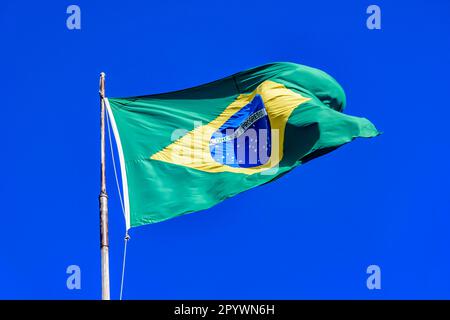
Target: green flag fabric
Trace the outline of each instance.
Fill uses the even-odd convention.
[[[299,165],[333,150],[357,137],[374,137],[380,133],[368,119],[343,114],[346,102],[345,93],[339,84],[329,75],[317,69],[291,63],[272,63],[238,73],[223,79],[196,87],[168,93],[126,98],[110,98],[105,100],[109,118],[114,132],[120,159],[126,221],[127,228],[163,221],[184,214],[206,209],[234,195],[277,178]]]

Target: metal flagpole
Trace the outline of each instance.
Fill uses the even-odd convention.
[[[105,73],[100,73],[100,82],[99,87],[101,110],[101,120],[100,124],[101,132],[101,189],[99,197],[100,213],[100,237],[101,259],[102,294],[102,300],[110,300],[109,264],[109,250],[108,227],[108,197],[106,191],[105,159],[105,100],[104,102],[105,94]]]

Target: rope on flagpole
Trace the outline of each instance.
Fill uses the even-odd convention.
[[[130,238],[127,231],[125,238],[124,239],[124,250],[123,257],[122,270],[121,281],[120,292],[120,296],[119,300],[122,300],[123,295],[124,281],[125,269],[126,265],[127,247],[128,242]]]
[[[118,178],[115,161],[112,144],[111,132],[110,125],[110,121],[108,113],[106,113],[106,120],[108,131],[109,142],[112,160],[115,178],[121,206],[124,217],[125,217],[125,213],[123,201]],[[119,300],[122,300],[123,295],[124,281],[126,263],[127,251],[127,245],[130,238],[130,237],[127,230],[125,235],[124,242],[124,248],[121,279],[120,291],[120,295]]]

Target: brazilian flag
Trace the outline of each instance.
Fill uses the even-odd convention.
[[[317,69],[291,63],[273,63],[254,68],[204,85],[174,92],[135,97],[106,99],[106,106],[117,144],[121,165],[125,211],[127,228],[163,221],[184,214],[206,209],[241,192],[274,180],[299,165],[333,150],[357,137],[374,137],[380,133],[368,119],[343,114],[346,102],[344,90],[331,76]]]

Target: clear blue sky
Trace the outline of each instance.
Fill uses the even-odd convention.
[[[163,92],[198,85],[261,64],[277,61],[290,61],[320,68],[334,76],[347,92],[349,114],[370,118],[384,134],[372,140],[358,140],[299,168],[273,183],[245,192],[206,211],[131,230],[124,299],[303,298],[450,298],[450,250],[449,143],[450,3],[444,0],[362,1],[210,1],[170,1],[3,1],[0,7],[1,133],[0,183],[2,239],[0,258],[0,298],[91,299],[100,298],[100,266],[98,210],[99,176],[99,134],[98,73],[106,71],[108,96],[128,96]],[[108,157],[112,297],[118,299],[124,231],[124,223]],[[366,287],[366,268],[373,263],[382,267],[382,290],[370,292]],[[366,29],[366,7],[374,3],[382,8],[382,30]],[[82,270],[81,291],[66,289],[66,266],[77,264]],[[81,30],[66,29],[66,7],[72,3],[81,7]]]

